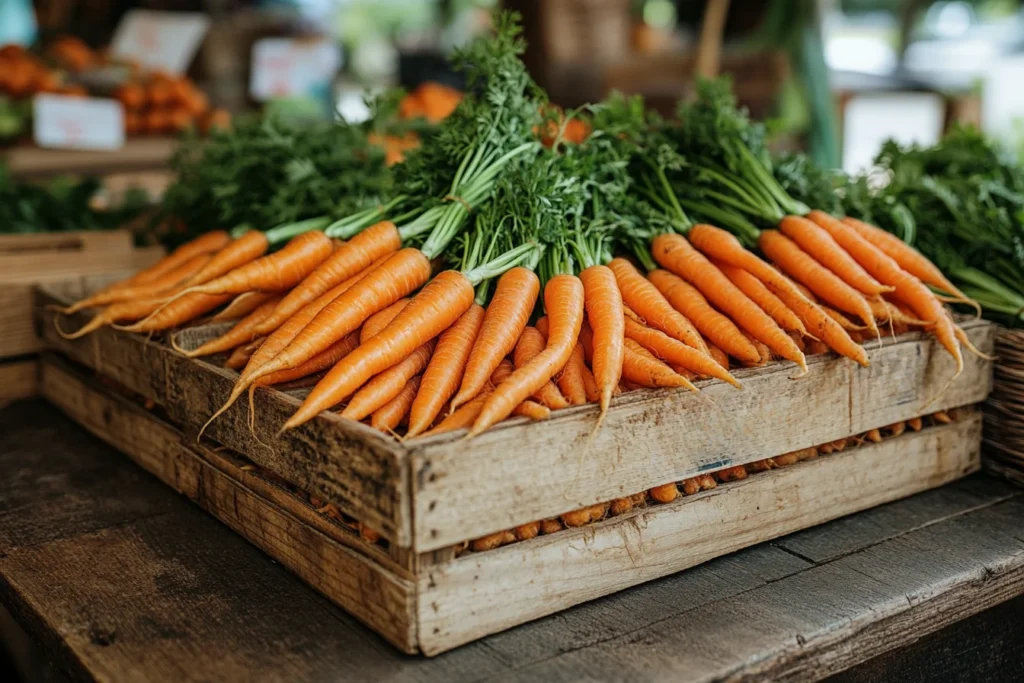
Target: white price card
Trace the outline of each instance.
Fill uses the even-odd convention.
[[[122,148],[125,138],[123,108],[117,100],[77,97],[49,94],[39,94],[33,100],[33,116],[34,138],[39,146],[49,148],[112,150]]]
[[[135,61],[148,70],[162,71],[172,75],[182,75],[188,68],[210,26],[210,18],[204,14],[189,12],[173,12],[135,9],[126,13],[115,32],[111,45],[112,56]]]
[[[337,44],[325,39],[312,39],[267,38],[258,41],[253,45],[250,84],[250,94],[258,101],[311,95],[317,87],[329,85],[341,63],[340,53]]]

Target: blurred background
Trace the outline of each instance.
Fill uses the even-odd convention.
[[[352,121],[368,117],[364,94],[397,85],[411,89],[428,82],[460,88],[459,77],[448,70],[445,58],[454,47],[488,29],[492,9],[500,4],[522,12],[530,47],[525,61],[556,103],[569,107],[600,99],[612,89],[645,95],[650,106],[667,111],[691,88],[696,75],[731,74],[739,98],[755,116],[771,120],[779,146],[807,149],[817,161],[853,172],[865,168],[884,138],[931,144],[955,121],[973,123],[1018,149],[1024,149],[1024,95],[1017,85],[1024,77],[1024,11],[1019,0],[547,0],[91,0],[0,0],[0,87],[0,143],[17,150],[9,162],[16,173],[45,173],[47,165],[24,149],[32,147],[30,98],[42,92],[113,97],[124,103],[125,146],[151,138],[149,153],[163,159],[169,152],[154,141],[189,127],[204,128],[246,111],[273,110],[292,117],[323,118],[339,114]],[[184,82],[184,91],[165,107],[151,79],[166,72]],[[23,46],[41,60],[30,83],[18,73],[24,69],[12,44]]]

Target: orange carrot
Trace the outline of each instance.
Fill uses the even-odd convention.
[[[413,377],[421,373],[429,361],[435,345],[433,339],[417,348],[406,358],[379,373],[354,394],[341,414],[344,417],[355,420],[361,420],[374,412],[398,395]]]
[[[882,285],[869,274],[824,230],[808,219],[796,216],[785,216],[779,224],[780,231],[792,240],[806,253],[849,285],[866,296],[875,296],[892,291],[891,287]]]
[[[71,306],[64,309],[59,309],[60,313],[69,314],[74,313],[82,309],[121,302],[134,301],[155,297],[160,294],[180,290],[176,289],[180,284],[197,272],[211,259],[210,254],[206,253],[197,254],[156,278],[148,282],[107,290],[81,300]]]
[[[114,303],[100,311],[78,330],[72,333],[66,333],[59,327],[59,321],[56,317],[54,321],[56,330],[61,337],[67,339],[76,339],[81,337],[105,326],[124,321],[136,321],[152,313],[163,305],[163,299],[137,299]]]
[[[213,294],[191,293],[164,304],[157,310],[144,319],[131,325],[113,327],[119,330],[136,333],[156,332],[165,330],[185,324],[218,307],[230,300],[231,294]]]
[[[776,289],[769,285],[780,299],[800,316],[812,336],[823,342],[834,351],[864,366],[869,364],[867,353],[861,345],[855,342],[847,331],[820,306],[814,303],[798,290],[794,295],[791,289]],[[821,350],[812,344],[813,352]]]
[[[419,436],[431,436],[471,427],[476,418],[480,413],[487,398],[494,389],[487,386],[477,397],[448,414],[444,419],[430,430],[424,432]]]
[[[263,233],[259,231],[249,231],[216,252],[206,265],[185,282],[185,287],[203,284],[245,265],[264,255],[269,247],[269,242]]]
[[[279,299],[280,295],[273,293],[268,293],[251,291],[239,295],[217,314],[211,318],[211,322],[221,322],[241,319],[256,309],[268,300],[274,298]]]
[[[513,415],[522,416],[535,420],[543,420],[550,417],[550,410],[546,405],[527,399],[513,410]],[[493,391],[493,388],[505,380],[514,370],[513,364],[506,359],[503,359],[495,370],[490,379],[490,384],[486,393]]]
[[[667,365],[657,359],[654,355],[633,339],[627,337],[624,341],[625,352],[624,356],[623,377],[630,381],[645,387],[684,387],[693,392],[698,392],[696,388],[689,380],[675,372]]]
[[[141,284],[152,281],[177,267],[195,256],[202,254],[209,254],[220,250],[231,241],[230,235],[225,231],[213,231],[204,234],[182,245],[152,266],[141,271],[124,282]]]
[[[419,390],[411,406],[407,438],[423,433],[437,417],[446,401],[453,395],[462,379],[463,371],[483,322],[485,311],[479,304],[473,304],[454,325],[440,335],[434,354],[423,375]]]
[[[713,263],[735,285],[766,313],[784,330],[797,332],[802,335],[806,335],[807,331],[797,315],[792,311],[759,280],[746,271],[723,263]]]
[[[732,356],[743,361],[757,360],[759,356],[744,334],[737,328],[734,322],[712,307],[698,289],[674,273],[659,269],[647,274],[651,281],[658,288],[674,307],[694,323],[707,339]]]
[[[567,363],[558,376],[557,384],[562,395],[566,397],[571,405],[582,405],[587,402],[586,391],[583,380],[583,369],[585,365],[582,348],[578,343],[573,350]]]
[[[877,336],[879,333],[872,309],[863,295],[816,261],[786,236],[776,230],[763,230],[760,235],[759,244],[761,251],[777,265],[786,274],[805,285],[819,298],[844,311],[857,315],[866,323],[869,330]]]
[[[250,290],[265,291],[285,291],[294,287],[317,266],[332,254],[334,248],[330,239],[321,231],[310,231],[301,234],[291,240],[281,250],[248,263],[206,283],[188,288],[183,292],[195,292],[209,294],[239,294]]]
[[[276,385],[302,378],[332,367],[341,359],[353,351],[359,344],[359,332],[353,332],[321,353],[296,367],[275,372],[261,377],[254,381],[252,387]]]
[[[584,363],[581,371],[587,403],[593,403],[600,402],[602,395],[595,378],[590,368]]]
[[[363,324],[360,331],[360,343],[364,343],[370,338],[374,336],[384,329],[410,302],[410,298],[401,298],[393,304],[369,317]]]
[[[369,317],[419,288],[430,277],[431,263],[419,249],[405,248],[389,256],[386,261],[366,274],[322,308],[304,328],[276,356],[254,371],[253,377],[298,365],[326,349],[334,343],[363,324]],[[370,377],[407,356],[424,341],[415,335],[406,335],[405,342],[419,342],[392,354],[386,359],[392,361],[383,368],[376,368],[343,395],[317,412],[325,409],[351,393]],[[401,319],[411,310],[420,310],[421,306],[414,307],[410,303],[395,320]],[[435,321],[446,317],[436,316]],[[462,281],[468,283],[463,276]]]
[[[240,345],[233,350],[224,364],[224,368],[235,369],[240,369],[245,365],[265,338],[258,338],[247,344]]]
[[[337,364],[313,390],[296,413],[284,424],[283,430],[302,424],[352,393],[370,378],[395,364],[451,326],[473,304],[474,286],[463,274],[456,271],[443,271],[430,281],[423,289],[387,327]],[[409,292],[401,282],[412,284],[429,276],[429,263],[423,253],[415,249],[403,249],[390,259],[402,259],[405,252],[412,251],[419,255],[411,257],[413,263],[419,264],[407,278],[399,269],[389,268],[390,260],[378,269],[390,275],[386,292],[397,293],[391,302]],[[321,316],[357,290],[365,290],[364,283],[378,280],[371,273],[323,310]],[[378,293],[376,311],[387,304]],[[307,348],[300,344],[301,333],[291,344],[301,349]],[[271,366],[288,353],[287,349],[267,366]],[[363,319],[369,315],[357,315]],[[316,324],[316,319],[307,328]]]
[[[728,355],[721,349],[714,345],[709,343],[709,350],[712,357],[723,369],[727,370],[730,368]]]
[[[235,325],[225,334],[215,339],[208,341],[192,351],[184,351],[178,347],[174,339],[172,337],[172,346],[189,358],[211,355],[227,351],[243,344],[250,342],[258,336],[255,332],[256,325],[268,315],[278,303],[280,296],[266,302]]]
[[[727,314],[756,339],[767,345],[775,353],[798,364],[806,373],[806,359],[793,342],[773,320],[736,287],[699,252],[733,266],[747,270],[767,284],[762,276],[765,270],[774,270],[743,247],[732,234],[709,225],[697,225],[690,230],[690,239],[695,241],[692,246],[680,235],[661,235],[655,239],[655,257],[661,265],[690,281],[717,307]]]
[[[867,330],[866,326],[856,324],[840,312],[833,309],[827,306],[821,305],[820,308],[830,317],[834,320],[847,332],[859,332]]]
[[[260,333],[269,334],[306,305],[330,289],[370,267],[375,262],[397,251],[401,246],[401,239],[393,223],[384,221],[367,228],[339,247],[302,280],[282,301],[275,312],[257,329]]]
[[[393,432],[408,415],[412,404],[421,382],[421,377],[417,376],[411,379],[393,399],[374,412],[371,418],[371,426],[375,429],[389,433]]]
[[[467,362],[459,391],[451,401],[453,410],[469,400],[481,390],[500,361],[513,350],[534,309],[540,286],[539,279],[533,271],[522,267],[515,267],[504,273],[500,278]]]
[[[584,286],[586,316],[595,337],[595,354],[591,361],[594,379],[600,392],[600,404],[603,415],[608,409],[612,395],[621,378],[624,349],[623,302],[615,272],[606,266],[596,265],[584,269],[579,276]]]
[[[894,235],[857,219],[847,217],[842,221],[854,229],[866,240],[874,245],[891,258],[905,271],[926,284],[946,292],[963,303],[973,306],[980,311],[979,304],[968,297],[950,281],[940,271],[933,263],[917,250]]]
[[[607,266],[614,272],[622,297],[622,302],[643,319],[647,325],[661,330],[667,334],[695,348],[706,352],[706,346],[702,338],[690,321],[671,305],[662,294],[648,279],[644,278],[630,262],[621,258],[615,258]]]
[[[671,364],[676,364],[694,372],[699,375],[717,378],[741,389],[743,385],[709,355],[704,354],[655,329],[647,327],[628,317],[625,320],[625,336],[639,343],[659,359]]]
[[[488,397],[480,414],[475,421],[470,433],[476,435],[505,418],[519,405],[553,377],[568,361],[578,339],[584,316],[584,286],[576,276],[560,273],[549,280],[544,291],[545,308],[549,321],[549,334],[547,347],[523,367],[517,369]]]
[[[941,304],[921,281],[901,269],[898,263],[864,238],[850,226],[821,211],[812,211],[808,217],[822,227],[874,277],[884,284],[896,287],[892,295],[909,306],[917,316],[935,325],[933,332],[940,342],[952,356],[956,364],[956,377],[963,371],[963,358],[952,324]]]
[[[546,345],[546,337],[536,328],[526,326],[516,346],[514,356],[514,367],[518,369],[525,366],[529,363],[543,351]],[[555,385],[549,379],[532,395],[550,409],[562,409],[570,405]]]

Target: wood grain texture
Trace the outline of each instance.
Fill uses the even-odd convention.
[[[43,395],[92,433],[130,456],[135,462],[235,530],[405,652],[414,652],[416,644],[412,576],[396,576],[387,554],[359,539],[356,533],[331,524],[293,496],[272,491],[273,487],[238,469],[228,459],[198,448],[179,432],[140,407],[88,383],[53,357],[43,358]]]
[[[942,391],[954,371],[953,363],[937,343],[920,335],[908,335],[879,349],[870,348],[871,367],[864,369],[845,360],[821,356],[809,360],[810,374],[799,380],[790,380],[793,370],[789,363],[736,372],[746,388],[739,392],[719,381],[698,383],[704,391],[699,397],[683,390],[634,391],[615,399],[599,435],[592,432],[598,409],[590,405],[558,412],[542,424],[510,420],[465,443],[460,435],[412,441],[416,549],[426,551],[618,497],[708,471],[814,446],[929,412],[983,401],[991,389],[991,363],[969,355],[962,376]],[[963,326],[979,349],[992,350],[993,325],[973,321]]]
[[[960,422],[765,473],[727,486],[589,526],[486,552],[462,557],[447,565],[428,568],[419,585],[420,646],[427,655],[440,652],[468,641],[635,584],[688,568],[738,549],[948,483],[980,468],[981,415],[974,414]]]
[[[1022,495],[1004,500],[1005,487],[979,474],[926,495],[937,521],[910,529],[899,526],[899,513],[878,518],[875,536],[859,535],[865,546],[816,565],[766,543],[428,659],[404,657],[225,528],[39,400],[17,403],[0,414],[0,468],[16,476],[0,478],[0,529],[16,523],[25,535],[17,545],[0,542],[0,598],[47,652],[48,658],[77,680],[136,680],[159,681],[257,680],[276,681],[373,680],[405,682],[637,680],[710,681],[755,679],[769,671],[784,679],[816,680],[844,666],[903,646],[1010,593],[1024,591],[1014,573],[1024,560]],[[75,501],[82,517],[52,521],[55,500]],[[887,506],[920,519],[919,495]],[[141,508],[110,517],[110,501],[136,499]],[[1015,648],[1020,634],[996,620],[1003,642]],[[986,680],[1014,680],[1015,668],[991,668]],[[960,632],[963,648],[975,646],[974,629]],[[979,507],[964,508],[964,491],[977,498]],[[825,642],[830,628],[841,631],[839,642]],[[831,535],[839,520],[813,530]],[[885,677],[901,681],[901,671],[884,668]],[[988,484],[995,487],[989,506],[982,501]],[[944,495],[951,497],[948,511],[940,503]]]
[[[411,545],[411,508],[408,497],[408,468],[406,454],[392,439],[364,425],[327,413],[278,439],[275,432],[300,404],[298,399],[282,392],[263,389],[257,391],[259,419],[255,420],[255,434],[249,431],[247,402],[243,399],[209,426],[205,434],[302,489],[336,503],[342,511],[366,522],[387,539],[405,548]],[[227,397],[238,373],[200,361],[190,360],[166,346],[140,335],[127,334],[107,328],[76,340],[62,339],[53,326],[54,314],[45,310],[48,305],[72,300],[84,292],[63,284],[38,290],[36,308],[40,333],[47,346],[161,405],[183,429],[196,433]],[[74,328],[88,319],[87,313],[61,317],[62,324]]]
[[[78,172],[86,172],[92,175],[101,175],[105,173],[158,169],[166,168],[179,143],[175,137],[153,136],[129,140],[119,150],[75,150],[45,149],[32,145],[16,146],[5,151],[5,162],[14,176],[41,177]]]
[[[8,402],[37,395],[38,390],[38,378],[39,368],[37,360],[31,359],[30,360],[0,361],[0,406]]]

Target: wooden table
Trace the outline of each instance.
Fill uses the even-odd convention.
[[[429,659],[403,656],[237,536],[38,399],[15,403],[0,414],[0,600],[59,671],[84,680],[258,680],[433,681],[719,680],[761,676],[794,680],[818,679],[840,672],[836,680],[1007,680],[1023,671],[1024,594],[1024,492],[984,475],[724,557],[678,575],[655,581]]]

